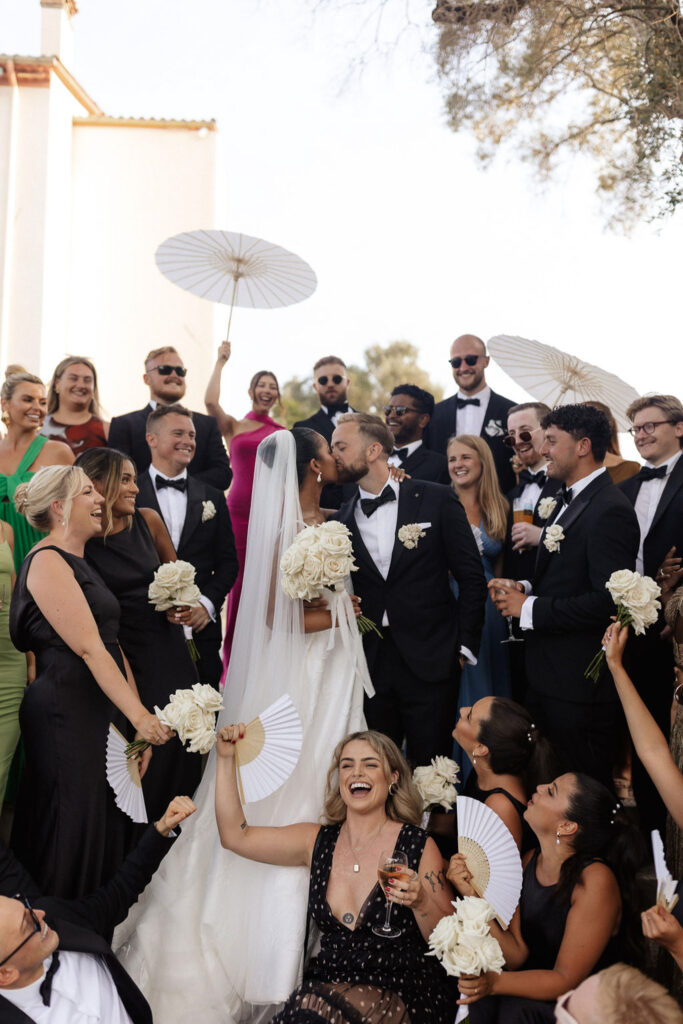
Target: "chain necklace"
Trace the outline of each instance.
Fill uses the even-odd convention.
[[[347,822],[344,823],[345,831],[345,837],[353,858],[353,873],[360,873],[360,862],[358,853],[363,851],[369,844],[377,838],[387,823],[388,819],[386,817],[381,826],[360,847],[354,847],[351,842]]]

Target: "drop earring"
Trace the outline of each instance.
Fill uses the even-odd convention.
[[[560,834],[559,829],[556,834],[557,838],[556,839],[556,845],[560,845]]]
[[[475,766],[476,764],[476,758],[473,754],[472,759],[472,765]]]
[[[322,477],[321,472],[318,472],[317,479],[317,483],[321,483],[322,481]]]

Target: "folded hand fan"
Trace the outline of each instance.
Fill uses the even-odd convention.
[[[664,848],[659,830],[652,830],[651,835],[655,871],[657,882],[657,903],[661,903],[668,912],[672,912],[679,898],[676,892],[678,882],[673,879],[666,865]]]
[[[480,896],[488,901],[493,908],[501,927],[507,928],[519,901],[523,875],[520,855],[512,834],[499,816],[483,803],[469,797],[459,796],[456,805],[458,836],[458,851],[466,857],[467,865],[473,876],[472,885]]]
[[[245,735],[236,745],[237,778],[242,802],[253,802],[263,799],[278,789],[291,774],[297,764],[302,744],[302,725],[297,709],[286,693],[246,726]]]
[[[114,792],[117,806],[136,823],[147,823],[148,819],[141,784],[137,758],[126,758],[127,740],[111,722],[107,741],[106,764],[107,779]]]

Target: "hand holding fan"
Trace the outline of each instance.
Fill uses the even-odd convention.
[[[673,879],[666,865],[665,854],[661,836],[658,830],[652,830],[651,835],[654,865],[657,883],[657,903],[661,903],[668,912],[672,912],[678,901],[679,897],[676,891],[678,882]]]
[[[117,806],[136,823],[147,823],[148,819],[142,790],[137,758],[126,756],[128,742],[115,726],[110,722],[107,742],[106,761],[106,771],[107,779],[114,792]]]
[[[264,798],[277,790],[291,774],[297,764],[302,744],[302,725],[297,709],[286,693],[246,726],[244,737],[236,743],[235,754],[239,792],[243,803],[255,802]]]
[[[473,877],[471,883],[476,892],[492,906],[502,928],[507,929],[519,901],[523,875],[520,855],[513,837],[501,818],[483,803],[469,797],[459,796],[456,805],[458,836],[458,852],[464,855]]]

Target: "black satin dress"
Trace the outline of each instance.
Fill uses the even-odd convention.
[[[36,680],[26,689],[19,714],[26,761],[18,795],[11,844],[14,852],[45,894],[73,898],[90,893],[113,876],[129,850],[133,839],[132,821],[116,807],[113,792],[106,779],[106,745],[110,721],[123,731],[126,720],[102,691],[82,659],[69,648],[44,617],[26,587],[26,577],[33,559],[40,556],[43,548],[28,554],[19,572],[10,610],[10,634],[17,649],[36,653]],[[68,563],[86,598],[106,648],[123,671],[123,662],[117,641],[119,604],[97,573],[83,559],[51,546]]]
[[[148,589],[160,561],[147,523],[139,511],[133,515],[131,529],[89,540],[85,548],[85,558],[96,570],[119,601],[121,611],[118,639],[130,666],[143,704],[150,712],[157,706],[162,708],[168,703],[170,694],[179,689],[189,688],[199,680],[181,626],[169,623],[164,613],[155,611],[148,599]],[[192,795],[201,778],[201,755],[187,753],[176,736],[165,744],[154,749],[151,761],[142,783],[149,821],[157,820],[175,795]]]

